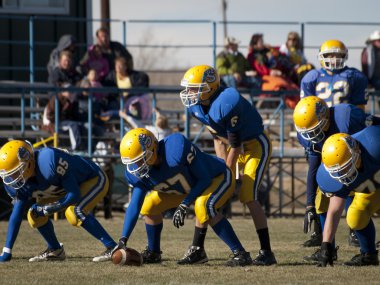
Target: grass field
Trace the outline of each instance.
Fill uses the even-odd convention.
[[[33,229],[24,221],[14,248],[12,261],[4,264],[0,264],[0,284],[29,284],[89,284],[93,285],[98,284],[379,284],[380,267],[350,268],[343,266],[342,262],[349,259],[358,252],[357,248],[349,247],[347,243],[347,227],[343,218],[337,236],[337,243],[340,247],[338,254],[338,260],[334,267],[318,268],[303,261],[302,256],[312,253],[314,249],[302,248],[301,243],[308,237],[302,233],[302,220],[298,218],[271,218],[269,222],[273,248],[279,265],[268,267],[260,267],[228,268],[223,265],[228,258],[230,253],[228,249],[210,229],[206,241],[206,248],[209,259],[208,264],[193,266],[176,266],[176,260],[181,257],[192,240],[193,233],[193,219],[187,219],[184,227],[179,230],[173,227],[170,220],[165,220],[162,238],[163,263],[158,265],[146,265],[139,267],[116,266],[111,263],[101,263],[96,264],[91,261],[92,257],[100,253],[103,249],[100,243],[91,238],[84,230],[72,227],[64,219],[54,222],[59,241],[64,243],[67,257],[67,261],[54,263],[29,263],[28,259],[44,249],[45,245],[39,233]],[[259,248],[256,234],[251,219],[233,218],[231,222],[243,244],[251,253],[252,257],[256,255]],[[144,222],[140,219],[128,245],[140,251],[145,248],[146,242]],[[112,220],[99,219],[116,240],[122,230],[123,218],[121,214],[117,214]],[[7,228],[7,222],[0,222],[0,245],[4,244]],[[379,229],[380,219],[375,219],[375,223]]]

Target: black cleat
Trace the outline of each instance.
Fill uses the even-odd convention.
[[[304,256],[303,260],[309,262],[316,263],[314,262],[319,262],[321,257],[321,250],[319,249],[317,249],[314,253],[308,256]],[[333,261],[337,261],[337,251],[339,248],[340,247],[336,247],[333,253]]]
[[[344,265],[349,266],[364,266],[379,265],[378,252],[377,250],[376,252],[372,254],[368,253],[361,253],[354,256],[351,260],[344,263]]]
[[[267,266],[277,264],[276,258],[275,257],[272,251],[268,250],[260,250],[258,254],[252,263],[253,265],[262,266]]]
[[[355,231],[354,231],[350,229],[349,235],[348,238],[348,244],[351,246],[356,247],[360,247],[359,241],[357,236],[356,235]]]
[[[310,239],[304,242],[303,245],[305,247],[316,247],[321,246],[322,242],[322,233],[313,232],[311,235]]]
[[[249,252],[244,251],[234,250],[232,258],[228,261],[227,261],[225,265],[231,267],[243,266],[252,265],[252,259]]]
[[[185,254],[183,258],[177,261],[177,264],[181,265],[200,264],[208,262],[208,258],[206,253],[204,249],[196,246],[190,246],[188,250]]]
[[[146,249],[141,252],[141,254],[143,258],[143,263],[148,264],[157,263],[161,263],[161,253],[163,252],[155,252],[151,251],[147,246]]]

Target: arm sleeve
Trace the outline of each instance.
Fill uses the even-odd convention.
[[[16,201],[9,221],[8,230],[6,240],[5,247],[12,249],[18,234],[22,220],[22,218],[26,203],[26,201],[20,200],[14,200]]]
[[[78,202],[80,198],[80,190],[79,186],[77,182],[74,178],[73,175],[68,175],[66,174],[62,184],[63,187],[67,193],[63,198],[56,202],[48,205],[44,206],[44,211],[45,211],[49,214],[51,214],[59,211],[62,210],[67,207]]]
[[[190,170],[191,174],[195,177],[196,183],[189,193],[185,198],[182,203],[188,206],[196,200],[196,198],[200,196],[211,183],[211,179],[209,173],[207,169],[202,162],[196,155],[190,166]]]
[[[319,155],[313,154],[309,154],[308,157],[308,161],[309,167],[307,175],[307,206],[315,206],[315,200],[317,188],[318,186],[316,178],[318,168],[321,163],[321,158]]]
[[[131,200],[125,214],[124,223],[121,237],[125,237],[128,239],[130,236],[137,222],[141,208],[143,204],[146,193],[147,192],[138,187],[134,187]]]

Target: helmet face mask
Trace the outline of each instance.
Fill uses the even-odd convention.
[[[32,145],[28,142],[16,140],[7,143],[1,148],[0,153],[0,175],[5,185],[12,187],[16,190],[22,188],[25,184],[28,179],[33,175],[34,171],[34,156],[33,149]]]
[[[129,131],[123,138],[120,145],[120,152],[122,163],[126,165],[127,171],[131,174],[139,178],[147,176],[152,166],[157,160],[157,156],[158,142],[155,136],[149,130],[142,128],[137,128]]]
[[[357,142],[350,136],[347,134],[339,133],[329,137],[326,141],[323,147],[322,152],[322,161],[326,170],[332,178],[347,186],[354,182],[358,175],[358,171],[357,167],[360,160],[360,149]]]
[[[316,96],[307,96],[299,101],[295,108],[293,115],[293,119],[296,130],[300,134],[302,138],[313,143],[318,143],[325,139],[325,131],[327,131],[329,127],[329,110],[327,105],[325,101],[320,98]]]
[[[141,154],[142,155],[133,159],[126,158],[122,157],[122,163],[126,165],[127,171],[133,175],[140,178],[145,177],[148,173],[151,167],[148,163],[148,162],[151,158],[153,154],[152,151],[148,150]]]
[[[209,101],[212,96],[220,86],[220,80],[219,76],[214,68],[210,66],[205,65],[195,66],[191,68],[185,73],[183,78],[181,81],[181,85],[186,89],[180,92],[180,97],[182,102],[184,106],[189,107],[201,103],[205,103]]]
[[[321,142],[325,137],[324,129],[327,125],[329,121],[325,118],[323,118],[315,127],[308,129],[299,128],[295,126],[297,131],[305,140],[310,141],[315,144]]]
[[[333,71],[343,69],[348,58],[348,51],[345,45],[341,41],[337,40],[328,40],[321,45],[320,51],[318,55],[318,58],[320,62],[322,67],[327,70],[333,72]]]
[[[4,184],[13,188],[17,190],[24,186],[26,182],[26,180],[24,177],[24,173],[27,168],[27,163],[23,162],[21,162],[19,166],[12,170],[7,172],[3,170],[0,170],[0,176],[3,180]]]
[[[199,103],[199,101],[202,101],[201,98],[202,93],[205,92],[205,93],[210,91],[210,86],[206,83],[196,84],[188,83],[186,79],[181,81],[181,86],[186,87],[186,89],[180,92],[180,97],[184,106],[189,107],[195,105]]]

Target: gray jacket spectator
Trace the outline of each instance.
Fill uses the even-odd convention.
[[[60,53],[59,60],[59,66],[55,67],[51,74],[49,76],[48,80],[49,84],[56,86],[62,86],[65,84],[75,85],[81,80],[81,76],[80,75],[73,67],[73,61],[71,52],[67,51],[63,51]]]
[[[47,66],[48,75],[50,76],[54,69],[58,67],[59,65],[59,56],[60,52],[64,51],[64,50],[72,52],[70,53],[75,53],[76,49],[76,40],[74,36],[70,35],[63,35],[59,40],[56,48],[52,50],[49,59]]]
[[[370,85],[376,89],[380,89],[380,31],[376,30],[370,36],[366,42],[366,46],[363,50],[361,56],[362,71],[367,77],[369,81]]]

